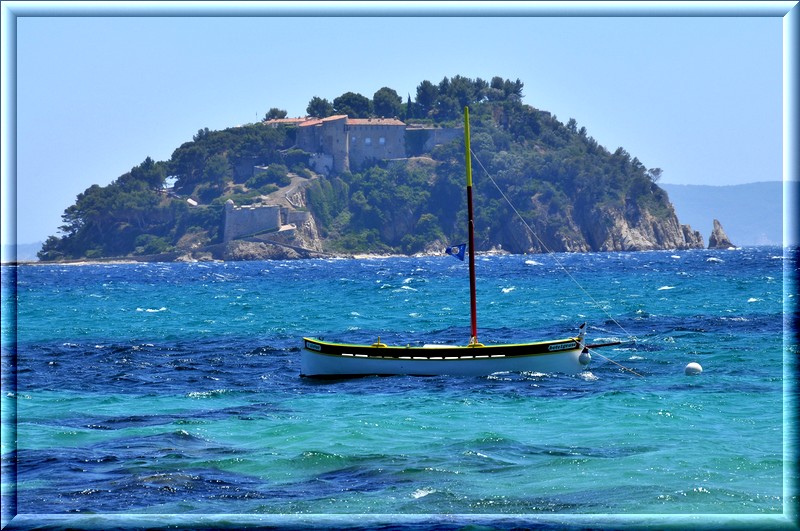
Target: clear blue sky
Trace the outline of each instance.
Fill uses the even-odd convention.
[[[304,115],[309,100],[316,95],[331,100],[349,90],[370,97],[384,85],[394,89],[405,99],[424,79],[437,83],[446,76],[519,78],[524,84],[524,103],[552,112],[563,122],[574,117],[599,143],[612,151],[621,145],[647,167],[663,168],[663,183],[723,185],[782,180],[782,77],[783,29],[781,16],[569,16],[520,16],[519,9],[504,16],[422,17],[419,12],[386,11],[383,16],[319,16],[277,17],[220,6],[238,17],[199,17],[190,3],[168,3],[162,17],[153,17],[154,11],[137,12],[135,1],[118,13],[107,3],[101,17],[86,17],[87,9],[70,12],[71,2],[49,4],[57,13],[21,11],[16,20],[16,140],[8,149],[17,149],[17,243],[32,243],[56,234],[63,213],[88,186],[106,185],[148,157],[163,161],[201,128],[219,129],[260,120],[272,106],[286,110],[291,117]],[[433,2],[440,10],[431,14],[460,14]],[[571,14],[597,15],[602,3],[590,11]],[[4,190],[12,176],[3,171]],[[337,14],[330,3],[323,15]],[[10,241],[4,222],[3,242]],[[4,133],[4,150],[11,136]],[[782,2],[784,13],[793,4]]]

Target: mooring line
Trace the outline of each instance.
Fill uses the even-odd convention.
[[[628,371],[640,377],[644,377],[644,376],[633,370],[598,352],[590,348],[586,349],[593,355],[595,354],[616,365],[627,371]]]

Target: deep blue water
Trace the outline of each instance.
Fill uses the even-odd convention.
[[[590,342],[619,338],[626,343],[600,352],[617,363],[596,356],[587,372],[578,376],[503,373],[481,378],[391,377],[322,382],[299,378],[300,337],[307,335],[333,340],[395,343],[466,342],[470,335],[467,266],[449,257],[174,264],[125,264],[4,266],[3,325],[4,518],[16,512],[46,525],[48,515],[124,514],[131,518],[168,514],[188,522],[207,514],[240,515],[218,524],[281,522],[280,528],[314,523],[308,515],[342,515],[339,524],[356,515],[461,515],[486,525],[521,526],[519,516],[688,515],[778,516],[784,511],[785,431],[785,386],[796,378],[783,361],[799,352],[790,333],[784,345],[784,307],[796,305],[794,287],[785,290],[784,270],[797,270],[780,248],[747,248],[737,250],[478,257],[478,320],[481,342],[533,341],[572,333],[586,320]],[[684,376],[684,366],[694,360],[705,368],[700,376]],[[442,528],[460,528],[465,521],[439,521]],[[16,428],[16,445],[6,436]]]

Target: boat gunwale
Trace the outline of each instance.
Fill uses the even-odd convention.
[[[476,349],[506,347],[540,346],[542,345],[572,342],[580,343],[580,338],[576,336],[554,340],[549,340],[521,343],[510,343],[467,345],[431,344],[426,344],[426,346],[397,345],[379,344],[367,344],[341,343],[324,340],[312,337],[303,337],[303,340],[323,345],[342,347],[348,347],[374,349],[399,349],[403,350],[412,349],[426,350],[433,349]]]

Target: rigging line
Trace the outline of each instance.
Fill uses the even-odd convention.
[[[597,355],[629,372],[640,377],[644,377],[644,376],[633,370],[627,367],[600,353],[595,350],[587,347],[587,350],[593,355]]]
[[[497,189],[503,198],[542,247],[547,253],[551,255],[557,264],[589,299],[614,323],[635,343],[636,339],[634,335],[629,332],[595,300],[595,299],[574,277],[558,259],[553,251],[551,251],[530,226],[499,186],[474,152],[470,149],[471,153],[480,167],[492,183]]]

